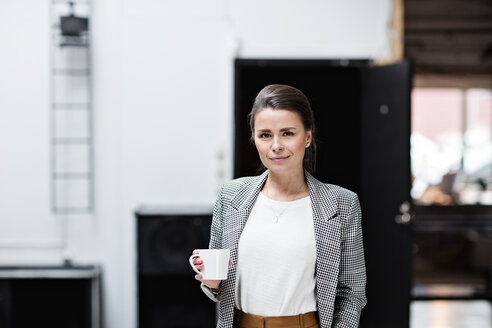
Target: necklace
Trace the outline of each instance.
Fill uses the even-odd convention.
[[[273,214],[274,214],[275,222],[276,223],[278,224],[278,219],[279,221],[280,215],[281,217],[290,206],[293,202],[293,201],[288,202],[288,205],[285,207],[283,209],[279,214],[277,214],[274,208],[273,203],[270,197],[270,193],[269,188],[267,183],[266,187],[267,195],[267,199]]]

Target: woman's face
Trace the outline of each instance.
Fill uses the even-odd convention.
[[[293,111],[281,109],[272,110],[267,108],[260,111],[255,115],[254,122],[254,141],[263,165],[273,173],[286,173],[295,171],[303,168],[303,160],[306,147],[311,143],[311,131],[306,131],[299,115]]]

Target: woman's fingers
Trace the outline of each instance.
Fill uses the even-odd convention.
[[[201,258],[196,258],[193,260],[193,264],[196,265],[203,264],[203,262]]]
[[[204,268],[203,261],[200,257],[197,257],[192,260],[192,264],[195,266],[196,270],[201,270]],[[201,276],[202,275],[196,275],[195,277],[196,279],[201,281]],[[198,255],[198,250],[194,249],[196,250],[193,250],[192,254],[196,255],[197,253]],[[199,276],[200,276],[200,278],[198,277]]]
[[[203,280],[203,278],[202,274],[197,274],[196,276],[195,274],[195,279],[203,283],[209,287],[212,288],[218,288],[221,282],[221,280]]]
[[[203,283],[207,286],[211,288],[218,288],[221,282],[221,280],[202,280]]]

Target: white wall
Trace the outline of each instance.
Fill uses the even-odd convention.
[[[49,181],[50,164],[48,151],[50,142],[49,127],[49,71],[49,7],[46,1],[0,1],[0,171],[0,256],[4,262],[27,262],[59,259],[59,254],[51,252],[59,243],[59,220],[50,214]],[[36,249],[20,249],[29,243],[36,243]],[[19,247],[14,251],[7,247]]]
[[[104,271],[104,303],[106,327],[136,327],[135,224],[133,212],[139,204],[213,204],[218,185],[232,174],[232,65],[234,57],[305,58],[376,58],[388,55],[387,31],[391,0],[302,1],[298,0],[245,1],[231,0],[191,1],[133,0],[99,0],[92,3],[93,60],[96,210],[93,215],[59,217],[50,213],[49,82],[49,0],[0,0],[0,188],[0,264],[60,264],[63,256],[62,242],[63,220],[68,221],[68,247],[75,263],[102,263]],[[218,175],[223,169],[225,177]]]

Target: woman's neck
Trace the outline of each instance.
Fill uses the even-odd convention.
[[[263,188],[263,192],[265,192],[268,197],[275,200],[284,201],[289,201],[299,199],[305,197],[309,195],[309,191],[305,180],[304,171],[302,170],[294,174],[290,173],[286,175],[277,174],[270,172]]]

